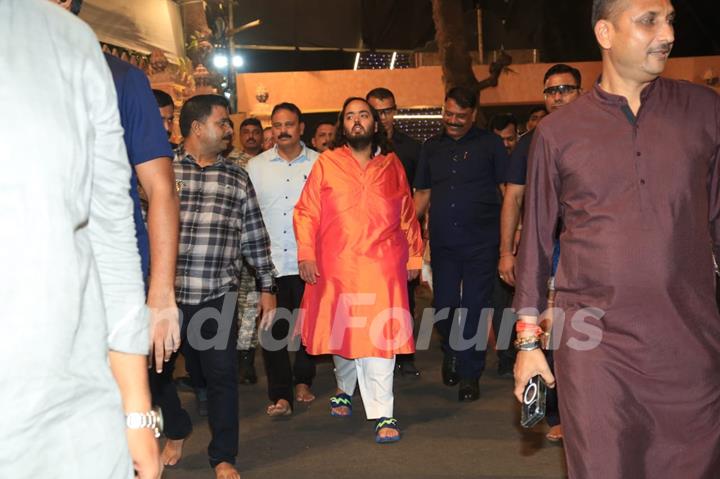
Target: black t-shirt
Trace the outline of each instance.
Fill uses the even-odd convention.
[[[522,136],[511,155],[505,173],[504,182],[519,185],[526,185],[527,166],[528,158],[533,135],[535,130],[534,129]]]

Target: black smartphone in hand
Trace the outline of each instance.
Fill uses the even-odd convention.
[[[525,428],[531,428],[541,421],[545,417],[546,409],[546,405],[547,385],[539,374],[530,379],[524,389],[523,394],[521,421],[521,426]]]

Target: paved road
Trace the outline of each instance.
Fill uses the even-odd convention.
[[[419,353],[417,363],[424,373],[420,379],[395,378],[395,410],[404,434],[403,440],[396,444],[379,446],[373,442],[372,423],[365,420],[360,397],[356,394],[354,415],[350,418],[329,417],[327,401],[334,387],[331,362],[320,362],[315,388],[318,398],[311,406],[298,406],[292,416],[286,419],[270,419],[263,413],[266,403],[264,376],[256,386],[241,386],[240,403],[240,451],[238,463],[243,479],[292,479],[329,478],[360,479],[384,476],[400,479],[421,478],[565,478],[562,447],[544,440],[545,425],[527,433],[518,426],[519,410],[511,395],[511,380],[496,377],[493,356],[481,384],[482,398],[475,403],[458,403],[456,389],[442,385],[440,377],[441,355],[433,343],[434,350]],[[193,417],[195,430],[187,442],[186,455],[179,465],[166,471],[164,477],[169,479],[214,478],[206,462],[206,449],[209,436],[207,422],[197,416],[193,393],[182,393],[181,398]]]

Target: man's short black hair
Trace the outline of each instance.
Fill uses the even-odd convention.
[[[318,123],[313,134],[313,136],[315,135],[320,127],[320,126],[324,125],[328,125],[334,127],[332,128],[336,128],[336,124],[329,121],[320,121],[322,122]]]
[[[396,102],[394,95],[389,89],[382,87],[377,88],[373,89],[367,93],[366,98],[369,102],[370,97],[375,98],[379,100],[392,99],[393,103],[397,103]]]
[[[213,107],[218,106],[227,109],[229,108],[229,101],[223,96],[211,94],[206,94],[202,95],[197,95],[187,100],[183,105],[181,109],[179,122],[181,134],[185,138],[189,135],[193,122],[195,121],[204,122],[212,113]]]
[[[470,108],[475,109],[477,106],[478,99],[476,94],[471,90],[465,87],[452,87],[446,94],[445,101],[450,99],[454,100],[461,108]]]
[[[152,91],[155,97],[157,103],[160,108],[163,108],[169,106],[174,106],[174,102],[172,98],[169,94],[164,91],[156,89],[153,89]]]
[[[621,1],[619,0],[593,0],[591,18],[591,28],[595,29],[594,28],[599,20],[610,20],[618,3]]]
[[[576,86],[581,87],[581,74],[578,69],[565,64],[555,64],[550,68],[546,71],[544,78],[543,83],[547,82],[547,81],[551,76],[559,74],[571,74],[576,82]]]
[[[263,129],[261,123],[257,118],[251,117],[243,120],[240,125],[240,129],[244,128],[246,126],[255,126],[261,130]]]
[[[76,15],[79,15],[82,5],[83,0],[72,0],[72,2],[70,8],[70,12]]]
[[[302,123],[303,121],[302,115],[301,111],[295,104],[287,102],[283,102],[274,106],[274,107],[271,113],[271,119],[275,115],[277,111],[282,110],[290,111],[296,115],[298,119],[298,123]]]
[[[548,114],[548,112],[545,106],[534,106],[529,112],[528,117],[529,117],[536,113],[541,111],[545,113],[546,114]]]
[[[496,130],[498,131],[502,130],[506,128],[510,125],[514,125],[517,131],[518,126],[518,122],[516,117],[511,113],[501,113],[493,116],[490,120],[488,124],[488,129],[492,131]]]

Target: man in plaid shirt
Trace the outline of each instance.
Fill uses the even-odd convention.
[[[174,167],[180,200],[180,237],[176,276],[176,294],[182,320],[182,350],[186,357],[194,355],[197,360],[187,364],[199,364],[207,383],[208,417],[212,438],[208,448],[209,461],[219,479],[240,479],[234,465],[238,447],[238,408],[235,310],[240,270],[244,259],[256,271],[257,285],[260,292],[259,315],[269,319],[276,307],[275,269],[270,256],[270,243],[252,185],[246,172],[221,155],[228,145],[232,134],[226,98],[214,95],[199,95],[190,99],[183,105],[180,116],[180,128],[185,141],[175,156]],[[166,437],[175,455],[164,455],[165,464],[175,464],[181,457],[183,440],[191,430],[190,419],[179,403],[172,380],[171,365],[166,388],[171,399],[164,406]],[[189,370],[190,376],[199,373]]]

